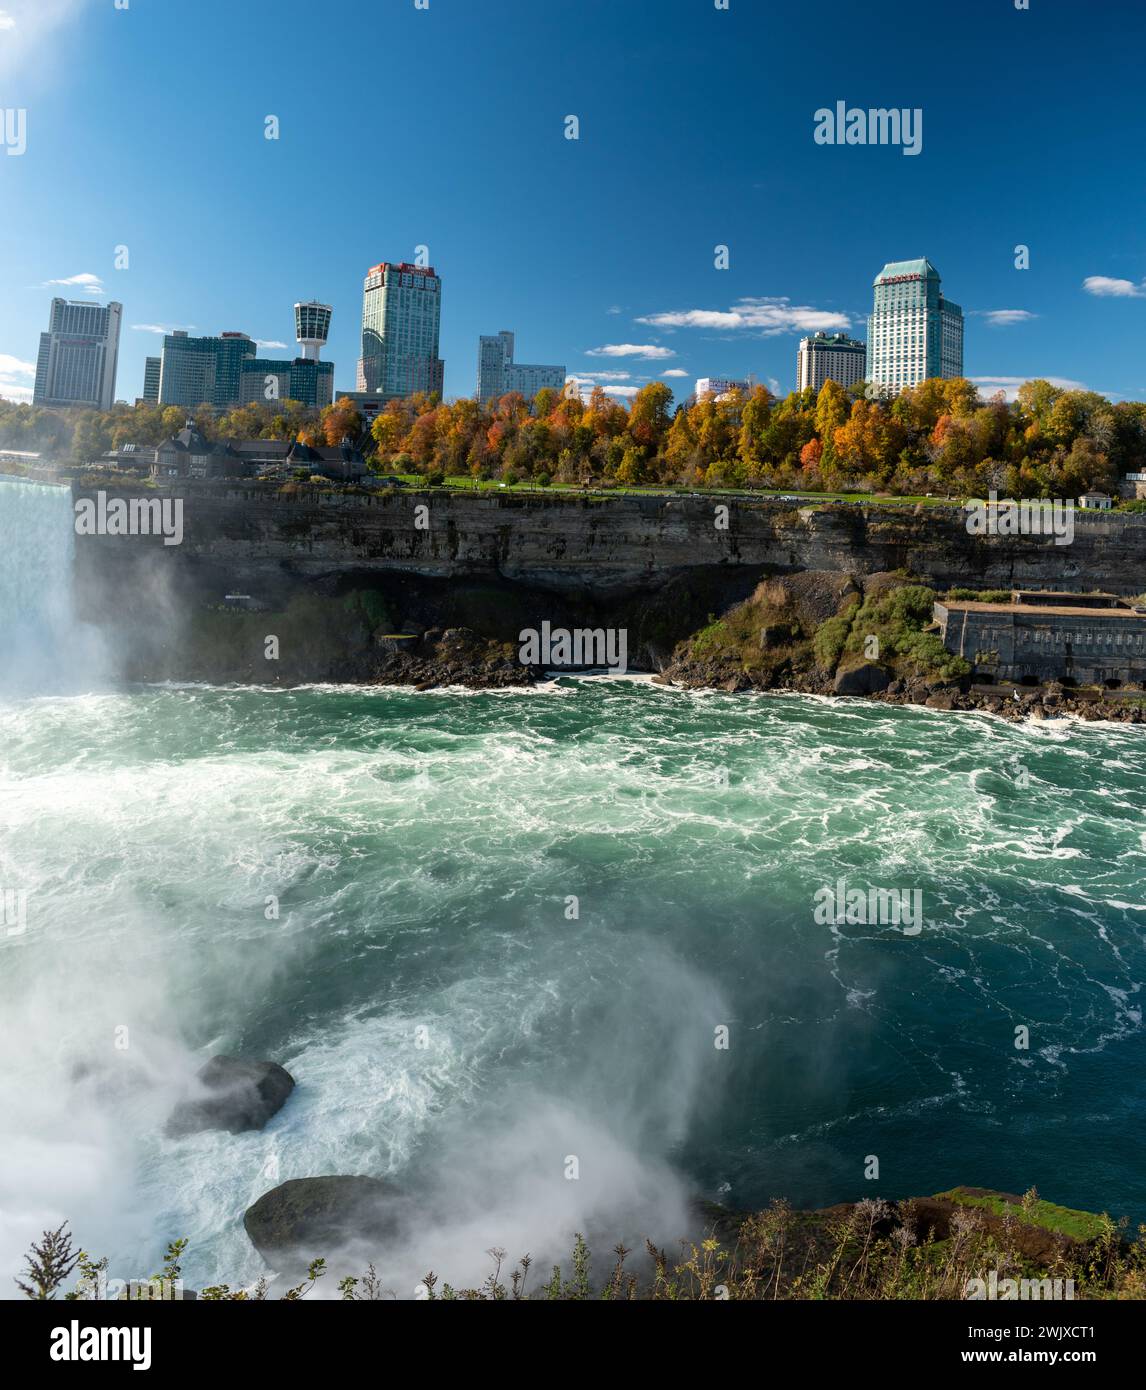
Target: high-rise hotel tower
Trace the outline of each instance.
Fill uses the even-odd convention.
[[[357,389],[387,398],[404,397],[416,391],[441,394],[444,383],[444,363],[439,356],[441,281],[432,268],[410,263],[382,263],[369,269],[364,284],[361,358],[358,365]]]
[[[887,263],[874,282],[874,312],[870,315],[867,352],[869,380],[881,395],[894,395],[929,378],[955,378],[963,375],[963,314],[960,306],[942,296],[938,271],[925,259]]]
[[[122,305],[115,301],[106,306],[54,298],[51,305],[49,330],[41,335],[34,383],[33,404],[52,406],[88,406],[104,411],[110,410],[114,402],[122,313]]]

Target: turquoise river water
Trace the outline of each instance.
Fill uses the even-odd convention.
[[[120,1279],[148,1277],[171,1237],[189,1238],[186,1281],[248,1283],[264,1269],[242,1230],[242,1210],[280,1180],[346,1172],[391,1178],[404,1223],[378,1273],[403,1298],[430,1267],[457,1284],[485,1277],[490,1247],[558,1259],[579,1229],[599,1248],[695,1233],[695,1196],[748,1208],[782,1195],[798,1205],[929,1193],[960,1183],[1001,1187],[1146,1221],[1146,1040],[1142,1020],[1146,915],[1146,735],[1135,727],[1061,722],[1013,726],[987,717],[799,697],[685,693],[634,679],[560,679],[536,690],[478,694],[371,689],[112,688],[96,637],[71,615],[74,531],[68,490],[0,478],[0,1281],[9,1288],[31,1238],[61,1222]],[[276,1059],[296,1077],[297,1090],[263,1131],[165,1136],[170,1108],[206,1056],[222,1052]],[[917,925],[824,913],[839,884],[847,891],[897,888],[919,905]]]
[[[489,1247],[560,1252],[576,1228],[607,1238],[684,1235],[694,1193],[749,1207],[781,1194],[800,1204],[935,1191],[960,1182],[1039,1191],[1055,1201],[1146,1218],[1142,1133],[1146,742],[1135,728],[1061,723],[1012,727],[992,719],[806,698],[682,693],[631,680],[565,679],[534,692],[474,694],[323,688],[290,691],[184,688],[10,699],[0,705],[1,884],[26,891],[26,924],[0,934],[4,1067],[1,1089],[3,1262],[11,1270],[29,1233],[67,1216],[82,1241],[137,1277],[156,1266],[162,1236],[189,1236],[188,1279],[249,1279],[262,1268],[240,1228],[243,1207],[282,1178],[339,1171],[388,1175],[416,1200],[421,1220],[387,1274],[398,1289],[429,1267],[480,1278]],[[299,1088],[263,1132],[167,1139],[161,1131],[176,1085],[216,1050],[275,1058],[295,1075]],[[843,877],[847,886],[919,890],[922,929],[817,921],[814,894]]]

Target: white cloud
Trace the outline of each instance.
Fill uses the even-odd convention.
[[[769,376],[767,384],[773,396],[778,398],[784,395],[783,389],[778,379]]]
[[[167,326],[155,324],[131,324],[132,331],[137,331],[160,335],[165,335],[175,332],[175,328]],[[194,325],[186,326],[188,332],[194,331]]]
[[[287,344],[281,341],[269,340],[256,340],[256,345],[258,348],[277,349],[287,349]]]
[[[606,312],[610,315],[618,315],[622,313],[621,307],[617,305],[611,305]]]
[[[33,384],[35,373],[35,365],[8,354],[0,353],[0,397],[17,402],[30,402],[33,394]]]
[[[647,360],[662,360],[674,357],[676,353],[669,349],[653,345],[609,344],[586,352],[585,356],[614,358],[637,357]]]
[[[566,384],[575,383],[582,400],[587,402],[594,388],[598,386],[608,394],[620,398],[630,399],[638,393],[640,387],[633,385],[625,385],[611,384],[610,379],[615,376],[628,374],[600,373],[591,377],[572,375],[567,378]]]
[[[99,295],[104,293],[104,287],[101,277],[93,273],[84,272],[74,275],[61,278],[50,279],[42,283],[41,288],[55,288],[76,289],[88,294]]]
[[[1003,327],[1028,322],[1038,317],[1034,312],[1017,309],[996,309],[983,311],[971,311],[979,316],[983,317],[993,326]]]
[[[787,297],[742,298],[726,311],[695,309],[654,314],[638,318],[636,322],[660,328],[706,328],[726,331],[754,330],[767,337],[786,333],[843,330],[851,326],[847,315],[800,305],[792,305]]]
[[[969,378],[979,389],[981,395],[986,399],[1002,390],[1007,401],[1015,401],[1019,387],[1032,380],[1046,380],[1052,385],[1064,390],[1085,390],[1089,389],[1084,383],[1070,379],[1052,376],[1044,376],[1036,373],[1023,376],[990,376]]]
[[[1137,285],[1132,281],[1101,276],[1090,276],[1083,281],[1083,288],[1087,293],[1099,297],[1126,297],[1137,298],[1146,297],[1146,282]]]
[[[688,376],[688,372],[679,368],[672,368],[664,371],[661,375],[667,378],[684,378]]]
[[[632,380],[632,373],[625,371],[594,371],[591,375],[592,380],[604,382],[605,381],[615,381],[619,382]],[[590,379],[590,378],[578,378],[581,379]]]
[[[16,21],[14,17],[5,10],[0,10],[0,32],[13,31],[16,27]]]

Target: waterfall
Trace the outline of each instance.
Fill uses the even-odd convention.
[[[71,488],[0,475],[0,692],[20,694],[45,693],[89,688],[101,676],[100,646],[93,628],[76,620],[73,601],[75,534]]]

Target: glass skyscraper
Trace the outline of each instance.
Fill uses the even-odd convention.
[[[146,357],[145,362],[144,389],[142,399],[147,402],[158,403],[161,371],[161,357]]]
[[[930,378],[955,378],[963,375],[963,314],[960,306],[942,296],[938,271],[927,260],[921,259],[887,264],[874,281],[874,310],[869,319],[868,348],[869,379],[879,393],[890,396]]]
[[[252,357],[242,363],[240,390],[240,403],[274,404],[287,398],[314,409],[321,409],[333,402],[334,363],[304,358],[289,360],[267,359]]]
[[[357,389],[389,398],[404,397],[414,392],[442,393],[444,384],[444,363],[439,356],[441,281],[432,268],[409,263],[381,263],[368,271],[364,284],[362,332],[362,354],[358,364]]]
[[[222,409],[232,409],[241,403],[240,382],[244,363],[256,355],[256,343],[247,334],[231,332],[215,337],[191,337],[183,330],[164,336],[160,373],[159,404],[192,407],[206,404]]]
[[[49,328],[40,338],[33,397],[33,404],[52,406],[87,406],[109,411],[114,403],[122,311],[122,305],[115,301],[106,306],[54,298],[51,306]]]

